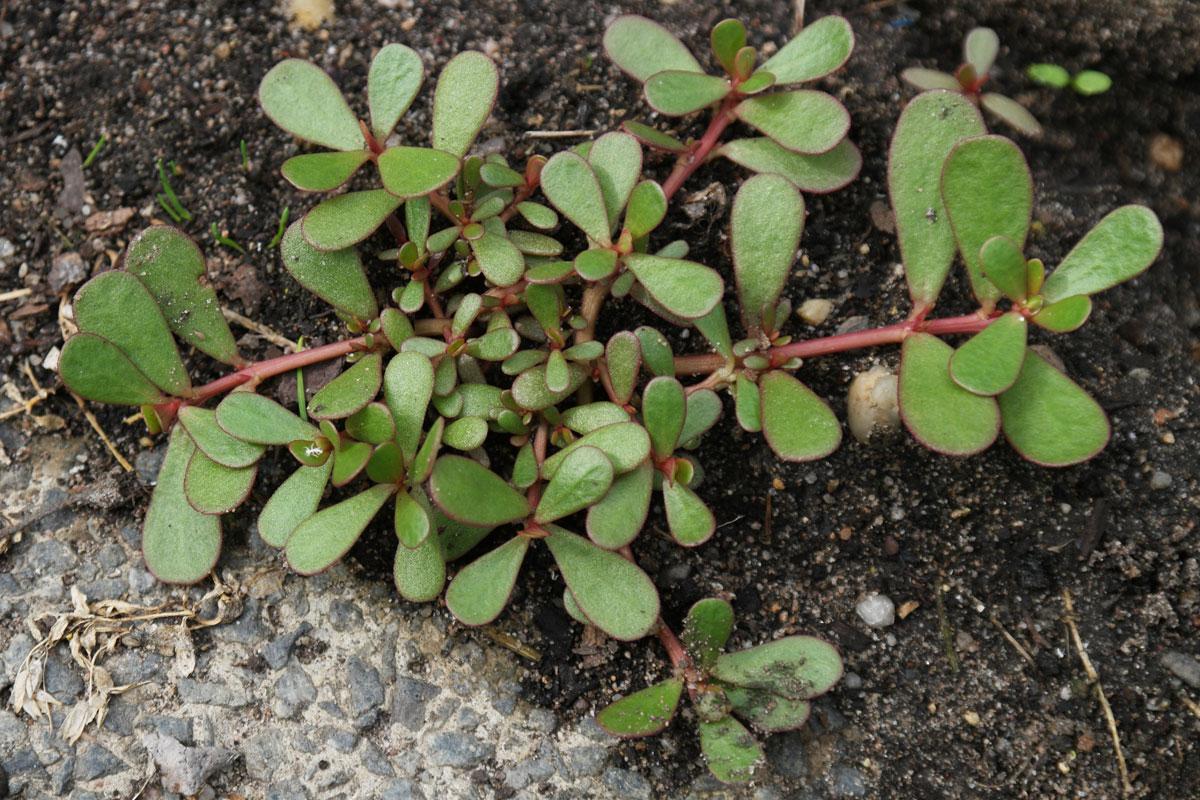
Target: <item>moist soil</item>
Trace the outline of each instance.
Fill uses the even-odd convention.
[[[697,450],[720,533],[694,552],[671,545],[658,508],[633,549],[662,589],[666,619],[675,624],[691,602],[708,595],[728,596],[739,613],[734,645],[745,646],[785,633],[816,633],[839,644],[849,672],[801,733],[774,737],[768,749],[785,785],[854,793],[850,764],[872,797],[1119,797],[1121,792],[1109,733],[1062,620],[1064,590],[1073,596],[1079,628],[1111,704],[1138,797],[1183,798],[1200,794],[1199,718],[1184,702],[1190,690],[1159,663],[1164,651],[1198,652],[1196,373],[1197,350],[1200,117],[1192,5],[1051,2],[1030,10],[1002,0],[966,3],[810,2],[809,17],[845,13],[859,39],[849,66],[823,83],[847,105],[865,162],[860,180],[834,195],[807,198],[809,215],[790,298],[829,298],[835,312],[819,330],[794,322],[796,335],[827,335],[857,316],[875,326],[904,318],[907,300],[895,240],[872,205],[886,201],[886,145],[907,90],[895,77],[907,64],[954,68],[962,35],[976,23],[995,26],[1005,46],[993,84],[1028,104],[1048,130],[1040,141],[1021,140],[1035,177],[1037,228],[1029,250],[1053,265],[1106,210],[1133,201],[1153,206],[1166,226],[1166,251],[1146,276],[1101,296],[1088,326],[1070,337],[1038,336],[1110,413],[1114,438],[1098,458],[1072,469],[1044,470],[1023,461],[1002,442],[981,456],[954,460],[929,453],[904,435],[868,446],[850,440],[820,463],[785,465],[727,418]],[[278,178],[277,168],[298,146],[264,119],[254,100],[258,80],[281,57],[310,57],[330,71],[357,107],[373,50],[399,40],[420,50],[430,75],[458,50],[479,47],[501,63],[503,89],[478,146],[518,161],[561,144],[524,137],[525,130],[611,129],[625,119],[648,119],[635,87],[606,61],[599,46],[603,28],[620,10],[656,16],[702,54],[711,24],[733,13],[747,22],[753,44],[784,41],[794,21],[787,2],[712,3],[346,2],[315,32],[296,29],[272,2],[91,4],[76,1],[0,4],[0,135],[4,143],[0,235],[14,246],[0,275],[0,291],[32,289],[3,307],[0,359],[8,380],[29,394],[25,363],[45,386],[58,384],[39,364],[60,341],[59,301],[90,273],[111,267],[130,237],[160,211],[155,158],[175,163],[174,188],[194,219],[183,226],[205,248],[212,280],[229,306],[289,336],[325,342],[339,336],[336,318],[284,274],[267,245],[286,206],[294,217],[311,203]],[[520,677],[528,698],[571,719],[667,673],[657,643],[617,644],[588,636],[565,615],[551,561],[538,547],[500,626],[542,654]],[[716,163],[697,172],[660,233],[688,241],[692,256],[728,274],[727,211],[742,172]],[[650,778],[657,794],[671,796],[703,772],[692,718],[684,717],[662,736],[621,745],[626,765]],[[1091,99],[1031,87],[1019,70],[1035,60],[1105,69],[1115,80],[1113,91]],[[898,361],[893,348],[805,363],[801,376],[843,416],[846,387],[857,370]],[[19,460],[31,436],[92,435],[70,395],[58,391],[38,409],[66,420],[66,431],[48,432],[29,418],[7,419],[0,431],[6,451]],[[78,485],[116,480],[129,504],[105,512],[140,520],[150,490],[118,469],[96,441]],[[373,531],[352,555],[365,581],[389,579],[388,531]],[[871,630],[854,614],[856,601],[869,591],[887,594],[902,611],[895,626]],[[146,453],[149,444],[119,410],[97,407],[96,415],[125,454]],[[285,469],[281,460],[262,479],[249,509],[229,518],[226,540],[237,542]],[[654,321],[627,301],[610,305],[600,334]],[[426,142],[430,79],[425,93],[401,123],[406,141]],[[137,212],[125,226],[89,231],[85,218],[124,207]],[[957,277],[939,302],[944,314],[971,308]],[[109,141],[79,181],[78,160],[103,133]],[[279,350],[246,332],[243,352],[266,358]],[[211,223],[248,249],[246,256],[213,243]],[[392,285],[388,267],[374,262],[376,286]],[[674,339],[679,353],[700,349],[693,337]],[[196,358],[198,380],[219,374]],[[669,163],[650,162],[649,172],[665,177]],[[665,121],[677,133],[696,135],[698,129]],[[1163,154],[1181,147],[1183,169]]]

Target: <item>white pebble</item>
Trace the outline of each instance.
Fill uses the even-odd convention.
[[[865,624],[874,628],[881,628],[891,626],[895,620],[895,608],[893,600],[885,595],[873,593],[862,598],[856,605],[856,611]]]

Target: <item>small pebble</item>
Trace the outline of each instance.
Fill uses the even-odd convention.
[[[1158,133],[1151,139],[1149,150],[1150,157],[1153,163],[1162,169],[1169,172],[1178,172],[1182,169],[1185,151],[1183,145],[1178,139],[1163,133]]]
[[[818,326],[824,323],[830,315],[833,305],[830,300],[822,298],[812,298],[803,302],[797,311],[798,316],[806,323],[813,326]]]
[[[1150,480],[1150,487],[1154,490],[1164,490],[1168,488],[1172,485],[1173,479],[1170,474],[1160,470],[1155,470]]]
[[[857,603],[856,611],[859,616],[868,627],[879,628],[891,626],[895,620],[895,608],[893,600],[885,595],[872,593],[866,596]]]
[[[974,711],[968,711],[963,714],[964,721],[969,725],[973,727],[978,727],[981,723],[981,719],[978,713]]]
[[[884,366],[876,366],[855,376],[848,390],[847,399],[847,410],[848,424],[854,437],[865,444],[875,436],[891,434],[899,430],[900,426],[897,392],[897,377]]]

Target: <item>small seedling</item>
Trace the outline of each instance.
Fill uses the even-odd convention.
[[[433,97],[431,147],[387,144],[423,82],[418,54],[399,44],[380,49],[368,72],[367,120],[359,120],[327,74],[306,61],[286,60],[265,75],[259,93],[265,113],[296,137],[328,149],[287,159],[283,176],[305,192],[333,192],[370,161],[382,185],[323,198],[295,223],[284,209],[276,239],[285,271],[335,311],[347,335],[330,343],[251,364],[239,353],[194,243],[174,227],[152,226],[131,242],[122,270],[106,271],[81,287],[73,303],[78,332],[64,344],[58,366],[65,385],[93,401],[139,406],[152,431],[168,430],[166,453],[142,528],[146,563],[162,581],[190,584],[209,575],[221,554],[222,518],[246,502],[272,447],[296,460],[291,476],[270,491],[257,520],[257,534],[297,572],[311,575],[338,563],[389,504],[396,590],[411,602],[444,601],[465,626],[491,623],[511,601],[529,548],[545,545],[565,583],[561,602],[575,619],[621,641],[657,634],[672,664],[673,676],[602,711],[600,723],[618,735],[647,735],[666,727],[685,688],[695,706],[702,749],[719,780],[748,781],[763,753],[742,722],[764,733],[802,725],[812,697],[833,687],[842,671],[837,650],[812,637],[788,637],[737,653],[721,654],[734,623],[727,602],[707,599],[690,611],[680,641],[660,615],[660,595],[635,554],[658,491],[670,535],[682,547],[699,547],[716,533],[716,519],[699,494],[704,471],[692,452],[723,415],[722,393],[730,394],[736,422],[789,462],[823,458],[840,446],[841,424],[827,403],[795,376],[808,359],[877,345],[901,345],[900,412],[914,437],[936,451],[965,456],[988,447],[1002,429],[1017,452],[1040,464],[1063,466],[1089,458],[1105,445],[1109,428],[1100,406],[1027,344],[1029,322],[1053,333],[1074,330],[1086,320],[1092,294],[1139,274],[1156,258],[1163,233],[1151,211],[1130,205],[1108,215],[1050,273],[1024,252],[1033,200],[1028,170],[1016,144],[986,132],[977,106],[961,94],[927,91],[904,109],[892,142],[888,181],[913,308],[907,319],[879,328],[813,339],[795,339],[787,286],[805,224],[805,192],[831,191],[852,179],[860,166],[842,106],[822,92],[785,88],[826,75],[844,63],[853,42],[844,19],[819,19],[759,67],[742,25],[726,19],[712,31],[713,54],[724,75],[707,75],[680,41],[644,17],[620,17],[604,37],[607,50],[661,111],[680,114],[717,107],[702,138],[685,144],[637,124],[515,168],[503,156],[470,154],[498,91],[496,67],[481,52],[459,54],[442,69]],[[731,209],[730,242],[740,338],[733,338],[724,303],[726,278],[660,232],[678,188],[715,152],[758,172],[739,187]],[[626,297],[679,330],[695,329],[712,349],[677,357],[662,331],[648,324],[596,340],[597,321]],[[980,307],[962,316],[929,318],[958,253]],[[177,341],[233,368],[222,378],[194,385]],[[341,361],[344,371],[307,398],[301,370],[324,361]],[[295,410],[268,397],[266,382],[292,372],[298,375]],[[662,184],[644,162],[644,148],[672,153],[678,160]],[[370,239],[387,283],[373,287],[357,247]],[[722,133],[737,119],[764,135],[721,144]],[[164,207],[179,206],[160,161]],[[970,336],[955,350],[942,336]]]
[[[210,234],[215,242],[219,245],[234,250],[239,253],[245,254],[245,249],[238,243],[222,232],[218,224],[214,221],[210,226]]]
[[[1106,92],[1112,87],[1112,80],[1107,74],[1094,70],[1083,70],[1073,75],[1063,67],[1052,63],[1040,63],[1029,65],[1026,69],[1026,73],[1029,78],[1040,85],[1060,89],[1070,88],[1080,95],[1091,96]]]
[[[86,169],[94,163],[108,142],[108,137],[104,134],[102,134],[87,155],[82,164],[82,168]]]
[[[1010,126],[1027,135],[1037,136],[1042,133],[1042,126],[1027,109],[1016,101],[1002,94],[981,91],[989,79],[999,50],[1000,42],[996,32],[989,28],[980,27],[971,30],[964,39],[963,50],[963,62],[953,74],[926,68],[907,68],[901,74],[900,78],[921,91],[940,89],[960,93]]]
[[[239,141],[239,149],[241,161],[241,165],[244,172],[249,172],[251,167],[247,144],[244,138]]]
[[[290,215],[290,206],[285,206],[280,216],[275,234],[272,237],[267,246],[268,251],[278,247],[285,233]]]
[[[172,187],[166,166],[161,158],[156,160],[156,167],[162,192],[157,197],[157,202],[174,222],[178,224],[191,220],[192,216],[182,204]],[[171,162],[170,167],[171,171],[175,171],[176,167],[175,163]]]

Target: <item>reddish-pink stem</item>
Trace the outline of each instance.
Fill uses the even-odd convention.
[[[254,363],[198,388],[184,402],[190,405],[196,405],[248,382],[264,380],[292,370],[346,355],[353,352],[367,348],[365,337],[356,337]]]
[[[733,109],[741,97],[732,92],[722,103],[714,115],[701,139],[692,146],[689,151],[681,155],[675,167],[663,185],[663,192],[668,200],[680,189],[683,184],[705,160],[711,151],[718,143],[722,133],[736,118],[733,113]]]

